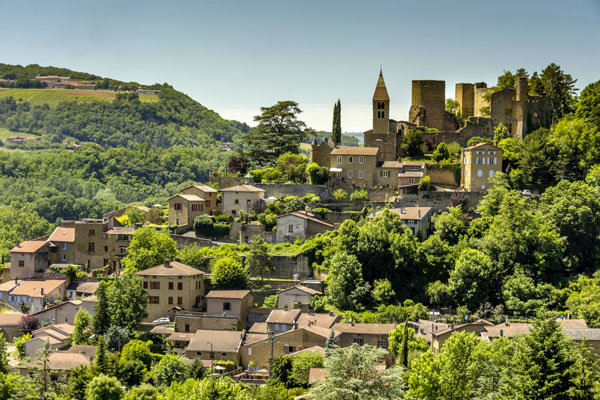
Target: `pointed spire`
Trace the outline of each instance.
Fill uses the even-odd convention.
[[[380,68],[380,73],[378,79],[378,80],[375,91],[373,96],[373,100],[385,100],[389,101],[390,100],[386,87],[382,72],[382,68]]]

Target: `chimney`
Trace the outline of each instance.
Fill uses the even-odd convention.
[[[40,295],[43,296],[44,296],[44,290],[42,287],[40,290]]]
[[[418,209],[418,216],[419,220],[421,217],[421,211],[422,210]]]
[[[332,311],[329,311],[329,316],[332,317],[334,315]]]
[[[499,334],[500,337],[503,337],[504,336],[504,332],[503,329],[500,329]]]
[[[164,267],[167,268],[172,268],[170,262],[170,260],[164,260]]]
[[[284,304],[284,311],[288,312],[289,310],[287,303],[285,306]]]

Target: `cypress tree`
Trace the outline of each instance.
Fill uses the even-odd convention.
[[[404,327],[404,331],[401,346],[401,360],[402,364],[406,369],[408,366],[408,329],[407,325],[408,319],[406,319]]]
[[[98,337],[97,346],[96,359],[95,364],[96,362],[96,371],[100,373],[106,374],[108,370],[108,361],[106,357],[105,343],[102,335]]]
[[[93,322],[93,327],[94,333],[98,336],[104,335],[107,331],[111,324],[110,319],[108,308],[108,302],[106,290],[107,288],[107,282],[101,282],[96,292],[97,302],[94,306],[94,310],[95,314]]]
[[[341,126],[341,103],[339,99],[334,105],[333,117],[332,134],[332,139],[337,145],[341,144],[341,133],[342,135]]]

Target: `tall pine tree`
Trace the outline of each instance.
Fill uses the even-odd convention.
[[[101,282],[96,292],[97,301],[93,308],[95,313],[93,321],[93,329],[94,333],[98,336],[104,335],[107,331],[111,324],[110,317],[108,309],[108,302],[106,290],[108,284],[105,282]]]
[[[341,137],[342,133],[341,126],[341,103],[339,99],[334,105],[333,117],[332,134],[332,139],[336,145],[341,145]]]

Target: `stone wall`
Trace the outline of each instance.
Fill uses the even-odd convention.
[[[216,246],[220,245],[220,244],[209,239],[180,235],[175,234],[171,234],[171,238],[176,242],[178,248],[180,249],[187,245],[191,245],[195,244],[199,247],[209,247]]]
[[[271,260],[275,268],[272,272],[264,276],[269,278],[284,279],[306,279],[312,276],[312,270],[308,262],[308,257],[301,254],[297,255],[283,255],[273,256]]]
[[[411,110],[409,117],[414,114],[414,121],[410,118],[410,122],[416,123],[420,126],[424,126],[437,129],[441,131],[444,130],[445,110],[445,81],[425,80],[412,80],[412,93]],[[420,106],[424,109],[419,110]]]
[[[444,186],[457,187],[459,183],[457,183],[454,174],[452,170],[442,168],[440,164],[433,164],[428,166],[428,175],[430,176],[431,184],[434,185],[440,185]]]
[[[466,147],[469,139],[476,136],[480,137],[493,138],[494,134],[494,127],[492,123],[492,119],[483,117],[469,117],[465,122],[465,126],[457,131],[432,132],[423,134],[424,146],[429,142],[433,143],[433,147],[442,142],[449,144],[455,142],[464,147]],[[433,149],[426,149],[426,150],[430,151]]]
[[[421,192],[416,195],[404,195],[399,199],[398,203],[405,207],[430,207],[435,211],[442,211],[451,206],[451,196],[457,192],[449,191],[430,191],[426,192]],[[465,192],[468,199],[467,208],[475,208],[486,193],[480,192]]]
[[[290,196],[304,197],[309,194],[314,194],[319,196],[323,200],[333,199],[330,191],[327,185],[294,184],[277,184],[254,184],[252,185],[265,190],[265,198],[269,197]]]

